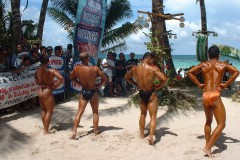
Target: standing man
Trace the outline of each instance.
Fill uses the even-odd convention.
[[[141,113],[139,122],[140,130],[140,138],[144,138],[144,134],[145,120],[147,114],[147,110],[149,111],[150,117],[150,134],[148,138],[149,145],[153,145],[154,141],[153,136],[155,131],[156,125],[156,120],[158,108],[158,100],[157,96],[155,92],[156,91],[163,87],[167,80],[167,77],[161,72],[157,66],[154,66],[155,60],[155,55],[149,52],[146,52],[143,57],[143,61],[142,64],[131,68],[131,70],[126,73],[125,77],[127,81],[128,82],[134,85],[141,90],[139,92],[140,101],[140,105]],[[159,85],[155,87],[154,82],[155,78],[161,80]]]
[[[127,65],[126,69],[129,70],[133,67],[138,65],[139,61],[138,59],[135,59],[135,54],[136,53],[132,52],[130,54],[130,58],[131,59],[127,60]],[[132,89],[135,90],[136,88],[134,86],[127,83],[127,88],[128,90]]]
[[[226,116],[225,109],[223,103],[221,99],[220,92],[233,82],[238,76],[240,72],[236,68],[232,66],[227,63],[219,61],[220,52],[218,47],[214,46],[209,48],[208,53],[210,60],[206,62],[203,62],[189,70],[188,76],[203,92],[203,104],[206,117],[206,121],[204,129],[205,132],[206,144],[202,151],[206,152],[210,158],[213,158],[211,151],[212,147],[220,135],[225,127]],[[211,126],[213,114],[217,122],[217,126],[211,134]],[[232,76],[224,83],[222,83],[223,76],[225,72],[229,72]],[[196,74],[200,73],[201,72],[204,80],[204,84],[201,84],[196,77]]]
[[[73,131],[71,139],[76,139],[77,132],[77,128],[80,122],[81,117],[84,112],[84,111],[89,100],[91,105],[93,114],[93,116],[94,134],[97,135],[98,131],[98,124],[99,120],[98,109],[99,104],[98,95],[97,89],[101,86],[106,83],[107,79],[104,73],[96,66],[88,66],[89,60],[89,56],[87,52],[82,52],[84,53],[80,53],[80,60],[82,61],[82,65],[76,66],[75,66],[73,70],[70,74],[70,79],[75,83],[82,86],[81,96],[80,94],[79,99],[78,111],[75,118]],[[99,80],[99,76],[101,80],[100,82]]]
[[[38,92],[39,102],[42,109],[42,118],[44,129],[44,134],[50,134],[49,130],[49,126],[51,121],[51,116],[52,116],[55,104],[54,97],[52,94],[52,90],[56,89],[58,86],[62,84],[64,80],[62,76],[57,70],[48,68],[49,58],[48,56],[41,56],[40,59],[41,66],[39,68],[36,72],[35,75],[35,80],[38,85],[40,85],[39,91]],[[56,76],[57,80],[55,81],[54,79]]]
[[[116,72],[116,79],[115,77],[116,87],[117,95],[120,95],[125,96],[126,94],[126,85],[125,78],[124,78],[127,71],[126,68],[126,62],[124,53],[120,53],[119,56],[119,60],[117,60],[115,64]]]
[[[107,56],[108,57],[102,60],[102,65],[104,73],[107,75],[107,85],[109,88],[109,93],[112,98],[113,94],[113,70],[115,69],[115,65],[113,60],[112,59],[112,52],[108,52]]]

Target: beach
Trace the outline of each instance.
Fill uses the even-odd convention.
[[[43,127],[41,119],[41,110],[39,106],[35,110],[5,115],[0,117],[0,159],[9,160],[15,159],[24,160],[63,160],[67,159],[114,160],[122,159],[125,160],[146,159],[150,160],[154,159],[175,160],[199,160],[210,159],[202,150],[205,144],[204,132],[203,127],[205,123],[205,117],[201,102],[201,92],[195,87],[184,89],[185,92],[196,96],[197,100],[195,108],[191,110],[168,112],[168,106],[159,107],[157,121],[157,125],[155,135],[156,138],[155,145],[151,146],[147,144],[147,136],[149,132],[149,115],[147,116],[145,129],[146,135],[145,139],[139,139],[139,127],[138,123],[140,112],[139,107],[130,104],[128,97],[100,98],[99,113],[100,117],[99,124],[100,135],[93,136],[92,113],[89,103],[82,117],[78,130],[77,140],[70,140],[75,114],[77,113],[78,99],[73,99],[70,101],[56,105],[52,118],[51,129],[54,133],[50,135],[43,135]],[[222,99],[226,110],[227,116],[226,127],[218,140],[212,150],[216,160],[235,160],[239,159],[240,140],[240,115],[240,103],[234,102],[230,98],[234,91],[226,89],[222,94]],[[212,127],[215,128],[216,124],[214,119]]]

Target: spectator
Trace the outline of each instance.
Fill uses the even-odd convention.
[[[133,52],[130,53],[130,58],[127,62],[127,67],[125,68],[129,71],[133,66],[138,66],[136,65],[140,62],[139,61],[138,59],[135,59],[135,53]],[[129,89],[136,90],[136,87],[128,83],[127,84],[127,88]]]
[[[120,53],[119,56],[119,61],[118,59],[115,65],[116,71],[116,81],[115,81],[116,83],[117,95],[124,95],[122,96],[126,95],[126,85],[125,78],[124,78],[127,71],[126,66],[126,61],[124,53]]]
[[[135,59],[135,53],[133,52],[130,53],[130,58],[127,62],[127,70],[129,70],[134,66],[138,66],[136,65],[140,62],[139,61],[138,59]]]
[[[62,53],[62,49],[61,46],[55,46],[54,50],[54,54],[55,56],[59,56],[59,58],[62,54],[61,51]]]
[[[49,57],[53,55],[53,48],[50,46],[48,46],[46,50],[47,54]]]
[[[109,95],[112,96],[113,96],[113,83],[112,78],[113,80],[113,75],[112,71],[114,70],[115,66],[115,65],[112,59],[112,54],[113,53],[109,52],[108,51],[107,58],[103,59],[102,64],[103,70],[104,72],[107,76],[107,85],[104,90],[107,90],[109,87]],[[105,97],[106,95],[106,91],[104,95]]]
[[[0,73],[5,72],[7,72],[7,60],[3,52],[3,50],[4,50],[2,46],[0,46]]]
[[[35,64],[35,63],[39,62],[40,59],[38,51],[39,47],[38,49],[38,44],[36,43],[34,44],[33,45],[30,56],[31,62],[31,64]]]
[[[41,55],[47,55],[47,48],[45,46],[41,46],[43,47],[40,47],[40,51]]]

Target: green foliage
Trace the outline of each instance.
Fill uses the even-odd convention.
[[[156,62],[159,67],[162,66],[163,66],[163,58],[165,54],[166,54],[164,50],[165,50],[165,47],[162,45],[160,43],[157,37],[154,37],[152,33],[146,34],[147,33],[143,33],[152,41],[148,42],[145,42],[145,44],[147,48],[147,50],[148,50],[153,53],[155,54],[156,58]]]
[[[232,101],[236,102],[240,102],[240,90],[238,91],[231,96]]]
[[[231,54],[231,50],[230,47],[224,46],[226,47],[223,47],[221,51],[222,55],[230,55]]]

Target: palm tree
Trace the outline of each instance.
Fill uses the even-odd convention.
[[[127,18],[129,18],[133,16],[130,3],[128,0],[111,0],[109,4],[107,6],[107,11],[104,34],[103,36],[102,43],[102,47],[115,46],[119,46],[117,47],[111,47],[114,48],[122,47],[122,45],[125,45],[124,40],[129,35],[138,31],[139,26],[137,26],[133,23],[127,22],[122,25],[122,26],[115,28],[118,23]],[[78,0],[52,0],[53,2],[53,7],[49,7],[48,10],[49,15],[61,26],[63,27],[67,27],[70,25],[74,24],[74,20],[76,16],[78,3]],[[71,30],[68,37],[72,40],[73,36],[72,32]]]
[[[26,39],[31,40],[36,39],[37,35],[36,37],[36,29],[38,28],[38,24],[34,23],[34,21],[32,20],[23,20],[22,23],[22,27],[23,35]]]
[[[13,31],[14,45],[12,46],[14,51],[16,49],[15,45],[21,42],[22,35],[21,28],[21,22],[20,7],[20,0],[11,0],[11,9],[12,15]]]
[[[199,2],[200,4],[201,20],[201,33],[205,35],[206,35],[208,34],[207,29],[207,17],[206,13],[205,0],[196,0],[196,4],[197,3]],[[208,38],[206,41],[205,54],[207,54],[208,44]],[[207,59],[207,56],[206,57]]]
[[[43,31],[45,19],[48,5],[49,0],[43,0],[42,4],[41,9],[39,20],[37,34],[37,40],[38,38],[41,42],[43,35]]]
[[[156,16],[153,16],[152,19],[152,29],[153,37],[157,37],[158,42],[164,47],[164,50],[165,54],[158,55],[157,58],[160,63],[160,66],[159,66],[163,71],[162,66],[165,60],[167,67],[168,65],[167,71],[168,69],[168,74],[169,78],[174,78],[176,74],[176,72],[172,58],[171,52],[171,48],[169,42],[167,34],[163,34],[166,33],[166,24],[164,19]],[[152,0],[152,13],[157,13],[164,14],[163,7],[163,0]],[[152,42],[153,44],[153,45],[157,42]],[[155,45],[157,45],[156,43]]]

